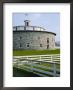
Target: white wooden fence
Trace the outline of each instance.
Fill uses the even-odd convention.
[[[14,67],[23,69],[27,71],[32,72],[40,76],[47,77],[48,76],[52,76],[56,77],[60,76],[60,55],[58,54],[55,54],[51,55],[38,55],[24,56],[14,56],[13,59],[13,65]]]

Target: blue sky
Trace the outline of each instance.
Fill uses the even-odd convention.
[[[58,13],[13,13],[13,17],[12,18],[13,22],[13,26],[14,26],[18,25],[16,26],[20,25],[24,25],[24,20],[31,20],[31,26],[40,26],[44,28],[48,31],[56,33],[56,41],[60,41],[60,14]]]

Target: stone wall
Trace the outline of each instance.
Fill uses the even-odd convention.
[[[33,32],[27,31],[29,32],[25,32],[19,31],[21,32],[17,31],[18,32],[13,31],[13,49],[19,49],[32,50],[40,50],[53,49],[55,48],[55,35],[53,33],[49,33],[48,31],[48,33],[44,32],[39,32],[41,31],[37,32],[35,32],[31,31]],[[48,39],[48,40],[47,41],[47,39]]]

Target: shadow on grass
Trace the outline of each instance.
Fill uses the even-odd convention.
[[[13,70],[13,77],[39,77],[39,76],[30,72],[24,71],[26,70],[19,69],[14,67]]]

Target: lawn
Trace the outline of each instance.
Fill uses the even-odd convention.
[[[33,73],[29,72],[28,72],[24,70],[20,69],[14,67],[13,70],[13,77],[37,77],[39,76]]]
[[[52,54],[60,54],[60,49],[56,49],[54,50],[13,50],[13,56],[19,56],[32,55],[39,55]]]
[[[40,64],[39,62],[36,66],[31,66],[31,64],[24,64],[19,66],[19,68],[21,68],[21,69],[17,69],[17,68],[15,68],[15,67],[18,67],[16,65],[14,65],[14,69],[13,69],[13,76],[21,76],[22,77],[22,76],[28,77],[28,76],[30,77],[33,76],[34,77],[39,76],[33,73],[39,73],[39,74],[42,74],[43,72],[33,71],[31,70],[31,67],[35,68],[36,69],[42,70],[47,72],[50,72],[53,73],[53,70],[49,68],[53,68],[52,64],[49,64],[49,63],[42,63]],[[60,71],[60,65],[57,66],[56,64],[56,67],[59,71],[56,72],[60,74],[59,70]],[[46,76],[53,76],[49,74],[49,75]],[[44,75],[46,75],[45,73]],[[45,68],[44,68],[45,65]],[[29,68],[28,67],[29,67]],[[32,72],[31,71],[32,71]]]
[[[60,49],[55,49],[55,50],[13,50],[13,56],[25,56],[25,55],[45,55],[46,54],[48,55],[48,54],[60,54]],[[26,64],[24,66],[22,65],[22,69],[13,68],[13,76],[15,76],[15,77],[30,77],[33,76],[34,77],[39,76],[31,72],[28,72],[28,71],[27,72],[25,66],[27,66],[30,67],[31,66]],[[53,66],[47,63],[42,63],[41,65],[43,65],[43,66],[52,67]],[[38,69],[40,68],[41,70],[44,70],[47,71],[48,69],[41,69],[41,68],[36,66],[36,67],[34,66],[34,68],[37,68]],[[60,69],[60,65],[57,65],[57,69]],[[23,70],[22,70],[23,69]]]

